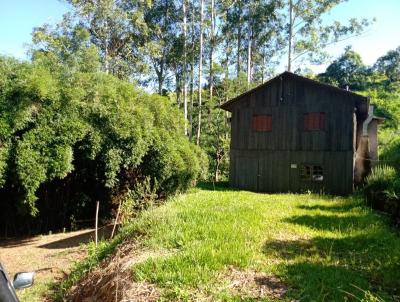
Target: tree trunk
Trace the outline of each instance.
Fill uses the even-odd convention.
[[[248,88],[249,88],[252,76],[251,73],[251,61],[252,43],[252,36],[251,29],[249,29],[249,35],[247,51],[247,84]]]
[[[183,78],[183,92],[184,114],[184,131],[185,135],[188,135],[188,127],[187,122],[188,118],[187,89],[187,41],[186,43],[187,37],[187,29],[186,8],[186,0],[182,0],[183,25]]]
[[[204,0],[200,0],[200,45],[199,58],[199,62],[198,89],[198,119],[197,138],[196,142],[198,146],[200,143],[201,128],[202,108],[202,71],[203,65],[202,67],[203,46],[203,20],[204,22],[203,8]]]
[[[153,61],[153,65],[157,76],[158,84],[158,94],[161,95],[162,95],[162,91],[164,79],[164,67],[163,60],[162,58],[158,67],[156,61]]]
[[[109,74],[109,50],[108,35],[107,35],[104,40],[104,65],[105,73]],[[106,22],[106,27],[105,29],[107,34],[108,32],[108,22]]]
[[[178,108],[182,107],[181,106],[181,80],[182,82],[181,76],[179,72],[179,68],[177,67],[176,66],[175,73],[175,80],[176,84],[175,87],[176,97]]]
[[[239,17],[238,22],[238,28],[237,47],[237,65],[236,67],[237,77],[239,77],[240,71],[240,59],[241,51],[240,53],[241,47],[241,22],[242,14],[241,1],[238,1],[238,13]]]
[[[262,64],[261,79],[261,84],[265,83],[264,82],[265,70],[265,53],[263,53],[262,56]]]
[[[158,94],[161,95],[162,95],[163,78],[163,77],[161,73],[157,73],[158,81]]]
[[[288,52],[288,70],[290,73],[291,69],[292,55],[292,50],[293,28],[293,5],[292,0],[289,0],[289,19],[290,17],[289,24],[289,33]]]
[[[213,56],[215,44],[215,19],[214,4],[214,0],[211,0],[211,21],[210,42],[210,47],[209,68],[209,88],[210,104],[212,104],[213,94]]]
[[[192,141],[193,137],[193,122],[194,104],[193,106],[194,98],[194,73],[195,59],[194,55],[195,41],[195,8],[194,1],[196,0],[193,0],[192,6],[191,19],[191,53],[190,74],[190,104],[189,125],[189,140]]]

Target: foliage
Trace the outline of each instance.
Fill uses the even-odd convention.
[[[67,0],[74,8],[74,14],[80,27],[84,28],[90,35],[90,41],[99,51],[102,70],[124,79],[128,79],[134,74],[139,77],[142,72],[147,71],[147,65],[143,63],[141,59],[144,49],[144,45],[142,36],[146,33],[147,28],[143,18],[143,8],[149,5],[148,1],[127,1],[101,0],[96,2],[85,0]]]
[[[2,86],[0,100],[1,115],[0,120],[0,182],[3,193],[20,196],[20,208],[34,215],[38,212],[35,203],[38,197],[38,188],[42,192],[54,181],[59,180],[58,186],[68,187],[74,177],[81,177],[80,181],[87,182],[90,176],[92,182],[108,193],[108,201],[147,177],[154,183],[158,183],[157,192],[158,196],[164,196],[185,190],[197,180],[206,165],[202,151],[188,142],[181,131],[183,122],[179,110],[163,97],[147,94],[134,87],[131,83],[122,81],[110,75],[97,72],[73,72],[61,64],[59,68],[50,65],[45,57],[41,56],[31,64],[18,62],[5,58],[0,58],[0,82]],[[95,188],[91,188],[91,199],[96,198]]]
[[[392,295],[398,294],[400,239],[381,217],[364,206],[361,200],[354,198],[337,198],[312,195],[274,194],[261,194],[232,190],[218,185],[213,191],[211,185],[201,187],[164,205],[142,212],[122,233],[123,238],[133,238],[147,250],[172,250],[167,256],[152,257],[131,267],[135,279],[148,281],[162,288],[166,301],[201,299],[205,297],[212,300],[237,301],[249,298],[242,294],[236,294],[230,291],[228,286],[232,281],[226,279],[230,268],[263,272],[276,277],[289,288],[283,300],[338,301],[352,300],[367,301],[388,301]],[[67,286],[79,281],[79,277],[106,256],[103,251],[110,253],[116,248],[115,241],[101,247],[73,272]]]
[[[320,80],[326,82],[344,89],[348,88],[352,90],[361,90],[365,87],[367,75],[367,68],[363,63],[360,55],[351,49],[351,47],[347,47],[343,55],[342,55],[332,63],[328,66],[325,72],[319,75]]]
[[[346,25],[334,20],[331,24],[325,24],[322,19],[323,15],[329,12],[336,6],[346,1],[342,0],[294,1],[290,0],[288,5],[289,24],[287,24],[288,30],[287,44],[289,42],[289,52],[288,69],[291,71],[290,64],[299,59],[298,65],[306,57],[311,62],[315,64],[321,64],[328,56],[324,49],[330,45],[346,39],[350,37],[359,35],[375,20],[369,20],[365,19],[359,20],[355,18],[350,19]],[[293,45],[290,44],[292,41]]]
[[[392,167],[385,165],[378,165],[372,169],[371,173],[367,176],[366,180],[366,184],[363,190],[369,195],[378,193],[382,193],[390,188],[392,183],[396,177],[396,171]],[[378,200],[372,198],[371,202],[378,202]]]
[[[100,70],[101,64],[98,49],[94,44],[90,43],[90,35],[89,31],[79,24],[75,24],[74,20],[70,14],[65,14],[61,22],[55,25],[45,24],[41,26],[34,28],[32,35],[32,40],[33,44],[30,50],[33,60],[41,63],[51,70],[55,70],[61,67],[60,65],[66,65],[71,72],[95,72]]]
[[[363,190],[367,200],[372,207],[379,210],[384,211],[389,214],[396,223],[400,223],[400,183],[399,174],[390,166],[383,165],[373,168],[371,174],[367,176],[366,183]]]
[[[386,54],[378,59],[375,64],[374,67],[375,67],[377,71],[384,73],[390,80],[391,81],[399,81],[400,79],[400,46],[395,49],[396,50],[391,50]]]

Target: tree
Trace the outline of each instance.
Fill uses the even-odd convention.
[[[163,94],[163,86],[169,71],[173,67],[174,63],[179,63],[179,66],[182,66],[181,62],[183,53],[182,46],[179,35],[179,31],[181,26],[181,21],[178,14],[175,13],[180,10],[180,6],[176,7],[176,2],[167,0],[157,0],[152,2],[151,7],[147,8],[144,13],[144,19],[147,25],[148,31],[146,37],[146,48],[149,59],[157,77],[158,88],[157,90],[160,95]],[[174,84],[179,86],[179,82]],[[177,69],[177,65],[175,65],[175,69]]]
[[[386,54],[378,59],[374,66],[375,69],[380,72],[385,74],[389,79],[392,82],[399,81],[400,79],[400,46],[395,49],[396,50],[391,50]]]
[[[79,17],[79,24],[90,32],[91,42],[98,48],[102,64],[102,68],[106,73],[110,73],[121,78],[127,78],[136,72],[142,71],[145,67],[142,63],[141,57],[143,44],[142,36],[146,31],[146,25],[143,21],[143,5],[138,4],[133,1],[129,1],[129,6],[126,5],[125,1],[105,0],[66,0],[74,7],[76,16]]]
[[[244,21],[247,25],[246,29],[247,57],[247,68],[246,70],[248,86],[250,86],[254,75],[255,63],[262,65],[261,69],[263,74],[265,66],[273,63],[273,57],[282,49],[281,31],[283,27],[282,24],[283,20],[278,12],[282,7],[282,1],[256,0],[258,1],[251,1],[247,6]]]
[[[211,21],[210,30],[209,45],[210,43],[209,62],[209,97],[211,101],[213,99],[214,77],[214,53],[216,45],[216,19],[215,4],[214,0],[211,0],[210,7],[210,17]]]
[[[203,66],[202,62],[203,56],[203,31],[204,15],[203,10],[204,0],[200,0],[200,42],[199,59],[198,80],[198,118],[197,133],[196,142],[198,146],[200,143],[201,128],[202,110],[202,72]]]
[[[182,23],[183,30],[182,28],[183,34],[183,78],[184,110],[184,124],[185,122],[184,131],[185,135],[188,135],[188,110],[187,89],[187,25],[186,0],[182,0],[182,5],[183,25]]]
[[[363,64],[361,56],[359,54],[352,50],[350,46],[348,46],[343,54],[331,64],[326,69],[325,73],[319,75],[319,79],[344,89],[348,88],[352,90],[360,90],[364,88],[366,84],[367,71],[367,67]]]
[[[320,63],[328,56],[324,50],[327,46],[349,38],[361,34],[366,26],[372,22],[366,19],[358,20],[354,18],[350,19],[348,25],[342,25],[340,22],[336,21],[329,25],[324,25],[321,18],[334,7],[346,0],[288,0],[287,5],[288,19],[287,28],[288,36],[287,41],[288,49],[287,53],[288,57],[287,71],[293,70],[293,64],[299,59],[306,55],[312,63]]]
[[[83,27],[79,24],[76,24],[70,14],[64,14],[62,22],[54,26],[47,24],[34,28],[32,35],[32,43],[30,51],[33,61],[40,61],[50,69],[55,70],[64,64],[69,66],[68,70],[72,73],[75,72],[92,72],[99,71],[101,66],[97,47],[90,42],[90,33]]]

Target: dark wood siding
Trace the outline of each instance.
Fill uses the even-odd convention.
[[[354,115],[356,103],[361,101],[355,95],[345,93],[293,77],[283,75],[272,81],[267,85],[253,91],[231,105],[232,118],[231,123],[231,183],[236,187],[268,192],[283,192],[288,191],[299,192],[311,189],[317,191],[323,191],[334,194],[347,194],[353,191]],[[303,163],[320,164],[324,169],[324,179],[323,183],[301,181],[299,177],[299,168],[291,168],[291,164],[298,166]],[[312,112],[324,112],[324,130],[304,131],[304,114]],[[253,115],[272,115],[273,125],[271,132],[260,132],[252,130],[251,123]]]

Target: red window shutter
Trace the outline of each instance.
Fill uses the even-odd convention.
[[[261,131],[265,131],[265,130],[267,127],[267,121],[266,116],[261,116],[257,117],[260,119],[260,126],[258,130]]]
[[[317,112],[318,113],[312,112],[314,113],[308,113],[304,114],[304,130],[322,130],[324,129],[325,119],[325,113],[321,113]]]
[[[252,118],[252,129],[255,131],[272,131],[272,116],[270,115],[254,115]]]
[[[319,113],[312,113],[312,130],[316,130],[319,129]]]

